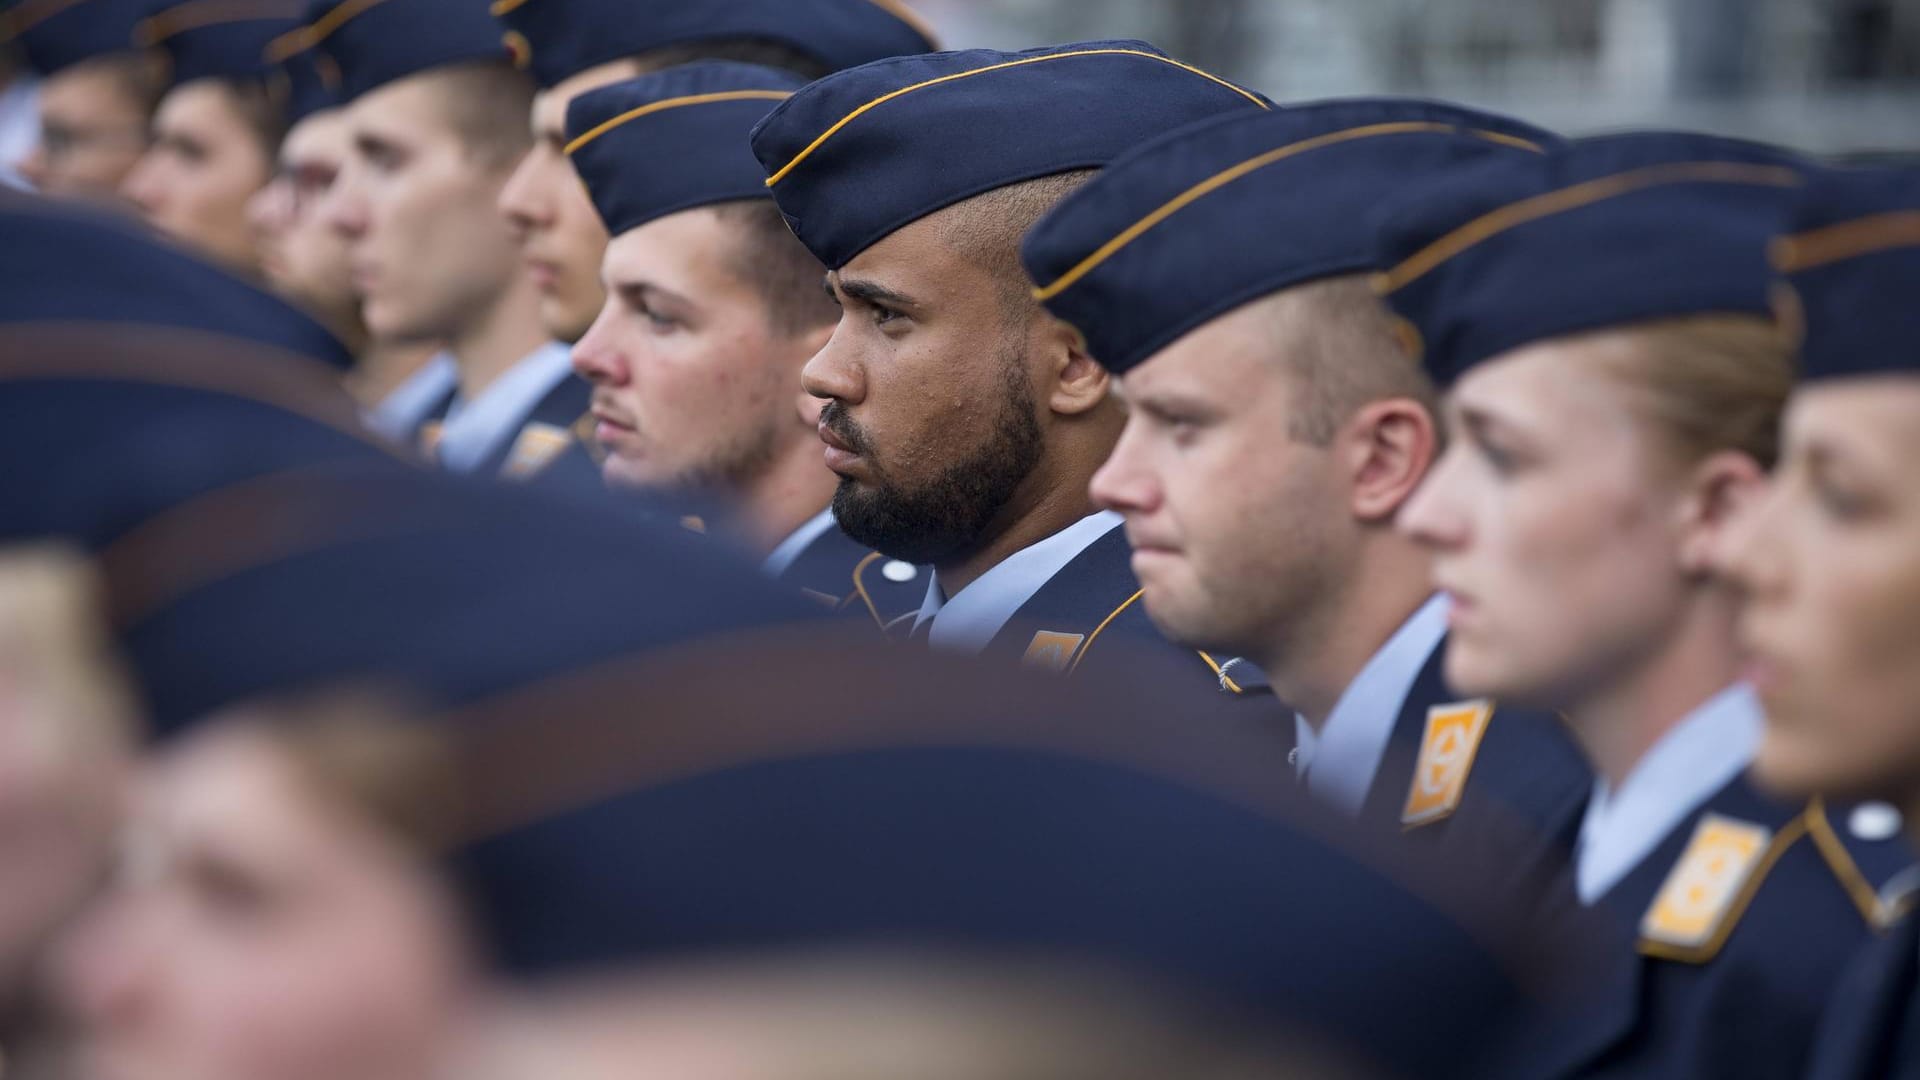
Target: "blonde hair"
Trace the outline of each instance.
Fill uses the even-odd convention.
[[[1658,439],[1665,441],[1669,461],[1684,468],[1722,451],[1739,451],[1769,470],[1778,459],[1780,421],[1795,378],[1791,346],[1776,324],[1754,315],[1700,315],[1649,322],[1625,330],[1633,347],[1607,351],[1594,359],[1602,370],[1636,393],[1642,414]]]

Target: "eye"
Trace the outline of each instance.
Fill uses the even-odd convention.
[[[873,323],[877,326],[886,326],[906,317],[901,313],[880,305],[871,305]]]
[[[1868,516],[1873,509],[1872,500],[1866,496],[1854,491],[1826,476],[1816,475],[1811,478],[1811,487],[1816,500],[1825,512],[1835,519],[1845,522],[1857,521]]]

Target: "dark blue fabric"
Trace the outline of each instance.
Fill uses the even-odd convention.
[[[1478,1054],[1529,1006],[1498,952],[1407,885],[1408,880],[1349,853],[1328,836],[1157,774],[1063,753],[994,745],[912,745],[931,737],[919,722],[897,744],[776,754],[690,772],[560,811],[475,845],[460,865],[483,931],[508,971],[534,976],[743,950],[901,944],[1038,952],[1149,973],[1275,1017],[1281,1024],[1361,1054],[1397,1076],[1483,1076]],[[1007,716],[1020,715],[1021,701],[963,695]],[[839,707],[852,715],[873,711],[870,698],[855,693]],[[1038,709],[1027,718],[1040,728],[1061,723],[1059,714]]]
[[[1914,301],[1920,280],[1920,168],[1821,170],[1812,174],[1788,225],[1792,235],[1775,246],[1776,261],[1786,270],[1791,289],[1782,320],[1802,330],[1801,378],[1810,380],[1880,373],[1920,372],[1920,359],[1911,344],[1920,333],[1920,307]]]
[[[1744,774],[1719,791],[1668,835],[1645,860],[1599,902],[1614,919],[1621,944],[1615,970],[1593,984],[1598,993],[1565,1029],[1558,1029],[1534,1064],[1537,1076],[1717,1078],[1798,1077],[1805,1074],[1818,1017],[1833,994],[1849,958],[1874,937],[1868,919],[1810,836],[1799,836],[1771,868],[1720,950],[1704,963],[1692,963],[1641,955],[1632,948],[1639,924],[1690,841],[1702,814],[1711,812],[1780,832],[1810,809],[1776,802],[1759,793]],[[1906,868],[1913,858],[1900,838],[1868,844],[1841,833],[1838,837],[1864,878],[1876,889]]]
[[[101,56],[135,51],[134,28],[148,13],[149,0],[83,0],[67,5],[50,4],[43,0],[0,0],[0,45],[18,42],[30,66],[41,75],[50,75],[78,63]]]
[[[1854,959],[1826,1007],[1818,1031],[1807,1080],[1912,1080],[1920,1075],[1920,997],[1915,991],[1920,985],[1920,920],[1909,914],[1883,938],[1869,943]]]
[[[251,79],[265,77],[275,67],[267,56],[268,44],[301,26],[305,12],[305,0],[265,0],[248,8],[245,17],[208,17],[204,0],[167,0],[151,6],[149,16],[135,30],[135,39],[141,46],[160,46],[170,60],[170,81],[175,85],[209,77]]]
[[[550,86],[595,66],[662,48],[755,39],[787,46],[833,71],[888,57],[926,52],[936,46],[925,32],[893,11],[891,3],[870,0],[658,0],[524,0],[493,5],[500,24],[526,42],[532,73],[543,86]]]
[[[348,101],[390,82],[438,67],[480,61],[512,62],[514,56],[502,41],[498,27],[478,0],[377,0],[369,6],[362,0],[317,0],[309,12],[309,44],[341,73],[341,101]]]
[[[1767,244],[1779,230],[1807,165],[1778,148],[1705,136],[1651,132],[1583,140],[1543,157],[1505,155],[1396,196],[1379,209],[1377,238],[1385,299],[1418,342],[1429,372],[1448,385],[1474,365],[1537,340],[1668,317],[1702,314],[1770,315]],[[1458,230],[1475,223],[1497,225],[1480,238],[1463,240]],[[1444,255],[1430,266],[1409,261]]]
[[[1413,828],[1407,834],[1414,842],[1447,851],[1473,850],[1487,854],[1480,862],[1499,877],[1501,888],[1539,896],[1567,871],[1594,782],[1593,772],[1563,721],[1555,715],[1532,710],[1496,707],[1474,758],[1458,810],[1444,819]],[[1446,644],[1444,639],[1420,670],[1397,717],[1389,745],[1362,809],[1362,820],[1372,827],[1396,833],[1406,829],[1402,822],[1432,709],[1466,702],[1448,686],[1444,674]]]
[[[1101,167],[1143,142],[1192,122],[1235,111],[1270,108],[1265,99],[1174,62],[1152,46],[1139,41],[1097,41],[1013,53],[985,50],[938,53],[879,61],[814,82],[772,112],[752,133],[753,150],[772,182],[772,194],[801,240],[830,268],[838,269],[867,247],[917,219],[986,191],[1062,172]]]
[[[102,212],[29,195],[0,192],[0,288],[0,330],[24,324],[105,324],[125,328],[130,335],[152,327],[205,332],[283,349],[283,358],[299,357],[344,370],[353,361],[345,346],[317,321],[285,301],[147,232],[143,226]]]
[[[286,95],[286,116],[290,126],[317,112],[336,107],[341,104],[338,70],[329,59],[323,62],[319,53],[312,49],[303,48],[279,62],[277,69],[283,78]]]
[[[793,588],[856,618],[871,621],[882,633],[899,620],[911,618],[922,606],[931,578],[931,567],[914,566],[914,577],[898,583],[887,576],[884,569],[894,561],[878,555],[836,528],[830,528],[803,549],[776,581],[782,586]]]
[[[568,152],[610,234],[617,236],[648,222],[687,209],[722,202],[768,198],[763,174],[748,145],[748,133],[777,103],[805,84],[798,76],[754,65],[714,62],[682,66],[590,91],[572,100],[567,109]],[[690,100],[717,94],[757,94],[723,100]],[[650,106],[655,110],[630,119],[620,119]],[[583,144],[576,141],[597,131]]]
[[[1036,226],[1023,244],[1023,260],[1052,313],[1081,330],[1095,359],[1122,374],[1188,332],[1248,301],[1310,280],[1377,269],[1375,242],[1367,217],[1380,202],[1475,161],[1534,153],[1559,144],[1558,136],[1511,119],[1447,104],[1408,99],[1377,98],[1333,101],[1220,117],[1157,139],[1122,156]],[[1089,264],[1108,244],[1125,240],[1124,246]]]

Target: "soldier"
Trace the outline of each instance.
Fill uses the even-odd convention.
[[[1453,598],[1446,676],[1460,691],[1560,712],[1599,777],[1579,831],[1573,881],[1580,901],[1615,918],[1622,934],[1617,975],[1596,988],[1600,998],[1543,1051],[1534,1075],[1792,1076],[1805,1060],[1814,1023],[1848,952],[1872,935],[1879,913],[1864,882],[1886,882],[1911,860],[1896,841],[1850,830],[1822,801],[1779,803],[1754,790],[1749,773],[1761,720],[1733,629],[1738,597],[1714,572],[1713,553],[1763,488],[1791,378],[1787,349],[1769,315],[1765,251],[1805,173],[1802,161],[1772,147],[1660,132],[1592,140],[1542,157],[1486,163],[1408,193],[1385,212],[1379,287],[1436,380],[1450,387],[1447,410],[1458,437],[1401,515],[1400,527],[1433,553],[1435,582]]]
[[[135,39],[144,46],[163,50],[171,83],[154,116],[152,144],[123,184],[124,194],[157,229],[211,258],[248,274],[259,274],[260,256],[245,214],[248,201],[268,182],[286,125],[285,101],[268,79],[272,69],[263,54],[269,42],[296,26],[302,9],[298,0],[286,0],[241,10],[219,6],[215,0],[189,0],[161,5],[135,28]]]
[[[319,210],[352,151],[350,132],[337,95],[337,79],[304,44],[304,31],[296,31],[276,41],[268,50],[279,59],[276,79],[285,92],[288,128],[280,146],[275,176],[250,199],[247,210],[264,277],[278,291],[321,318],[346,343],[355,356],[346,386],[362,406],[364,420],[371,430],[398,446],[415,447],[425,423],[444,419],[458,385],[453,359],[435,344],[375,339],[368,331],[352,284],[348,240],[329,226]]]
[[[164,65],[150,51],[136,48],[132,30],[145,14],[143,0],[86,0],[71,4],[13,0],[0,11],[0,48],[15,42],[35,69],[41,72],[38,145],[18,166],[23,177],[39,191],[53,195],[118,203],[121,185],[147,146],[152,115],[165,88]]]
[[[1815,173],[1773,255],[1785,281],[1775,297],[1780,320],[1799,342],[1800,378],[1787,413],[1782,463],[1771,491],[1723,556],[1746,596],[1740,627],[1767,719],[1754,770],[1774,790],[1801,797],[1816,791],[1871,801],[1855,811],[1849,827],[1892,836],[1905,822],[1909,844],[1920,807],[1920,768],[1916,768],[1916,589],[1920,573],[1914,542],[1917,491],[1912,466],[1920,400],[1910,343],[1916,330],[1912,293],[1920,277],[1920,172],[1891,170]],[[1907,890],[1883,889],[1877,904],[1900,923],[1861,955],[1829,1002],[1810,1074],[1816,1080],[1862,1080],[1919,1075],[1920,926],[1908,911],[1912,877]]]
[[[1392,529],[1395,516],[1423,479],[1444,441],[1433,384],[1397,344],[1390,317],[1367,285],[1376,263],[1366,213],[1380,201],[1487,158],[1536,156],[1560,142],[1555,136],[1503,117],[1427,102],[1365,98],[1220,119],[1161,139],[1119,160],[1035,227],[1024,245],[1025,262],[1049,311],[1085,333],[1090,353],[1119,380],[1129,409],[1127,430],[1090,489],[1099,504],[1124,515],[1148,614],[1172,641],[1251,658],[1299,713],[1298,763],[1314,795],[1393,832],[1453,833],[1447,821],[1468,802],[1513,828],[1502,859],[1515,875],[1543,885],[1561,870],[1593,777],[1557,719],[1460,699],[1442,677],[1448,611],[1431,587],[1427,554]]]
[[[981,50],[887,60],[822,79],[782,103],[755,131],[752,142],[775,200],[802,241],[829,268],[828,283],[844,311],[832,339],[804,370],[805,387],[827,403],[819,422],[827,464],[840,478],[832,509],[848,536],[893,558],[937,567],[910,633],[943,650],[1000,656],[1066,672],[1083,669],[1100,640],[1157,636],[1146,619],[1118,515],[1094,509],[1085,489],[1125,424],[1125,410],[1077,332],[1041,309],[1019,264],[1018,245],[1027,228],[1093,172],[1144,139],[1211,116],[1269,108],[1266,100],[1137,42],[1104,41],[1009,53]],[[1195,687],[1217,697],[1223,685],[1217,661],[1195,659]]]
[[[804,83],[799,77],[753,65],[710,61],[671,69],[583,94],[568,111],[569,151],[612,238],[606,256],[607,307],[572,352],[575,369],[596,387],[594,410],[605,478],[616,486],[717,496],[729,504],[739,532],[768,575],[881,625],[916,608],[925,588],[925,570],[876,555],[845,537],[827,508],[836,480],[819,459],[816,408],[801,386],[801,369],[828,339],[839,313],[820,288],[822,267],[787,228],[766,192],[762,175],[746,144],[753,124]]]
[[[353,152],[327,199],[324,216],[349,242],[351,267],[369,330],[377,338],[442,346],[454,357],[459,390],[443,424],[427,424],[422,449],[449,471],[598,492],[598,475],[574,431],[586,411],[590,388],[571,374],[565,347],[548,339],[540,326],[537,292],[492,204],[528,143],[523,128],[504,119],[524,112],[533,90],[524,74],[514,69],[489,16],[458,0],[392,0],[372,6],[349,2],[317,7],[304,41],[339,69]]]
[[[722,4],[696,0],[653,0],[641,6],[614,0],[497,0],[492,9],[540,87],[531,110],[532,146],[501,193],[500,208],[512,226],[540,293],[542,318],[551,336],[568,343],[578,341],[606,303],[599,276],[608,237],[564,151],[567,105],[580,93],[621,80],[697,60],[728,60],[774,67],[809,79],[869,61],[934,49],[931,34],[899,0],[730,0]]]

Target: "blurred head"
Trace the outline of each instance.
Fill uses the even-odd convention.
[[[703,60],[734,60],[794,71],[813,78],[826,73],[820,64],[798,51],[771,41],[718,39],[714,41],[661,49],[586,69],[536,93],[531,106],[531,147],[500,194],[499,207],[520,243],[541,297],[541,316],[548,333],[561,342],[579,342],[607,303],[599,273],[609,238],[585,188],[564,151],[566,110],[572,99],[588,91],[649,72]]]
[[[1091,485],[1096,502],[1124,514],[1146,605],[1156,625],[1172,639],[1205,648],[1286,653],[1285,642],[1317,634],[1343,607],[1372,539],[1391,536],[1392,521],[1437,454],[1435,394],[1427,378],[1397,345],[1386,313],[1362,278],[1347,275],[1287,289],[1213,319],[1127,372],[1120,384],[1130,412],[1122,439]]]
[[[1769,784],[1785,791],[1892,799],[1911,809],[1920,788],[1920,669],[1914,654],[1920,639],[1920,483],[1911,466],[1920,450],[1920,380],[1900,373],[1814,381],[1796,390],[1787,416],[1783,459],[1772,490],[1727,549],[1727,568],[1747,593],[1740,634],[1755,659],[1755,683],[1766,705],[1769,726],[1755,767]]]
[[[1786,346],[1770,322],[1750,316],[1696,316],[1543,340],[1470,368],[1452,389],[1446,406],[1453,443],[1402,515],[1401,528],[1433,553],[1435,582],[1455,601],[1446,675],[1459,693],[1561,708],[1621,682],[1665,653],[1703,605],[1725,602],[1711,562],[1738,512],[1757,496],[1775,456],[1778,419],[1792,381]]]
[[[951,955],[873,956],[857,954],[774,958],[666,970],[503,998],[470,1025],[472,1035],[446,1075],[476,1080],[620,1080],[638,1076],[738,1080],[1023,1080],[1136,1080],[1176,1076],[1198,1080],[1275,1080],[1290,1076],[1358,1077],[1366,1074],[1293,1038],[1283,1040],[1111,972],[1092,973],[1035,959],[995,962]]]
[[[524,271],[514,239],[494,208],[501,189],[527,145],[526,128],[505,118],[525,116],[533,90],[523,74],[501,62],[473,62],[434,69],[387,83],[358,97],[344,108],[352,147],[347,163],[324,204],[323,217],[347,241],[353,285],[362,297],[365,322],[374,338],[404,342],[441,342],[460,339],[472,326],[485,326],[501,302],[522,283]]]
[[[123,53],[93,58],[60,70],[42,81],[40,96],[40,145],[20,164],[20,172],[41,191],[50,195],[117,202],[123,183],[147,147],[150,121],[166,85],[157,58],[148,54]]]
[[[457,1003],[464,951],[452,904],[419,859],[437,824],[428,750],[418,734],[335,705],[311,718],[243,711],[192,732],[143,770],[117,881],[67,933],[51,964],[53,996],[76,1028],[82,1076],[237,1080],[358,1077],[373,1080],[412,1078],[425,1073]]]
[[[745,488],[780,460],[816,446],[817,406],[801,388],[800,370],[829,336],[837,313],[820,288],[822,267],[789,231],[770,199],[698,207],[651,221],[616,237],[608,247],[603,271],[608,301],[592,328],[573,350],[574,368],[594,385],[598,440],[607,453],[602,470],[610,483],[640,488]]]
[[[261,261],[247,213],[249,201],[273,177],[275,158],[284,129],[282,108],[259,79],[200,78],[172,88],[162,100],[152,123],[152,143],[125,181],[124,193],[157,229],[221,262],[248,271],[257,271]]]
[[[917,220],[869,247],[827,278],[843,313],[829,342],[805,367],[806,390],[827,402],[820,418],[828,465],[841,477],[832,508],[847,535],[893,558],[936,564],[965,557],[984,546],[1040,495],[1037,472],[1090,467],[1106,454],[1120,414],[1104,371],[1087,356],[1076,332],[1041,309],[1017,257],[1020,238],[1036,221],[1089,176],[1081,171],[1000,188]]]
[[[109,655],[98,581],[80,555],[60,549],[0,551],[0,865],[5,867],[7,886],[0,890],[0,997],[10,991],[47,935],[95,886],[108,858],[139,719],[123,673]]]
[[[246,208],[263,274],[275,289],[316,313],[334,327],[357,327],[360,306],[352,288],[346,238],[324,221],[319,209],[343,168],[352,147],[347,118],[340,109],[327,109],[302,118],[289,129],[279,149],[276,176],[252,196]]]

